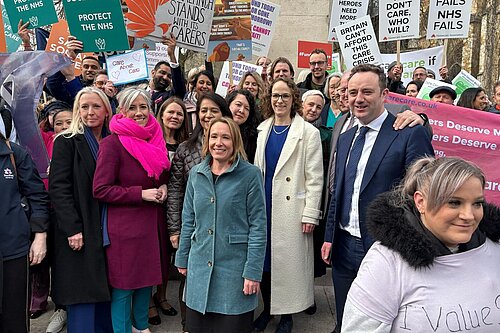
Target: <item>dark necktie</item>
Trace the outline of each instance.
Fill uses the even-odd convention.
[[[366,134],[369,130],[369,128],[365,126],[362,126],[359,134],[355,140],[350,152],[349,159],[345,169],[344,182],[341,210],[342,208],[341,217],[341,225],[346,226],[349,222],[349,216],[351,208],[352,198],[353,193],[354,189],[354,184],[356,177],[358,164],[362,153],[365,141]]]
[[[330,173],[329,171],[328,185],[329,193],[332,194],[333,190],[334,183],[335,169],[335,157],[336,152],[334,152],[334,157],[333,157],[331,165],[329,166]],[[347,131],[352,128],[354,124],[355,118],[352,114],[349,118],[348,127],[347,125],[346,131]],[[336,147],[332,147],[332,149],[336,149]],[[343,132],[339,133],[342,134]]]

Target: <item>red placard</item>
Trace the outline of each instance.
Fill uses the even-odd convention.
[[[327,56],[327,69],[331,69],[332,65],[332,61],[333,45],[329,43],[315,42],[307,41],[303,41],[299,40],[298,43],[298,58],[297,56],[298,61],[297,68],[310,68],[309,61],[310,54],[312,50],[317,49],[322,49],[326,52]]]
[[[419,99],[393,93],[389,93],[386,103],[407,104],[415,113],[425,113],[428,117],[433,130],[433,138],[432,143],[436,157],[451,156],[457,156],[477,164],[483,171],[486,177],[485,196],[487,201],[500,205],[500,170],[497,165],[500,160],[500,115],[456,106]]]

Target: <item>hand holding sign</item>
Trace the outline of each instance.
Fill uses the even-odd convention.
[[[30,35],[31,31],[28,27],[30,23],[29,22],[23,23],[22,19],[21,19],[18,24],[18,34],[24,44],[30,44]]]
[[[170,59],[171,62],[176,63],[177,63],[177,60],[175,56],[175,49],[177,44],[176,41],[175,37],[171,32],[170,37],[164,36],[163,39],[162,43],[167,46],[167,54],[169,55]]]
[[[67,54],[70,59],[75,60],[77,56],[78,55],[76,54],[81,52],[83,48],[83,43],[73,36],[68,36],[67,43],[66,41]]]

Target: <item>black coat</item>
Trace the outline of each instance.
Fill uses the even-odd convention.
[[[93,198],[92,191],[93,180],[96,164],[83,134],[68,138],[60,136],[55,140],[51,165],[49,183],[49,192],[56,215],[53,275],[53,283],[52,298],[56,303],[64,305],[110,301],[110,294],[107,279],[105,255],[103,244],[100,217],[100,209],[98,201]],[[69,246],[67,238],[80,232],[83,233],[83,248],[79,251],[72,250]]]

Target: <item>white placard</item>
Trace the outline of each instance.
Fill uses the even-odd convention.
[[[357,65],[365,63],[376,64],[380,64],[382,60],[370,17],[367,15],[344,25],[335,27],[335,28],[338,33],[338,39],[347,69],[350,69]]]
[[[382,42],[415,38],[419,38],[420,14],[420,0],[379,0],[379,41]]]
[[[272,40],[279,14],[280,6],[271,2],[263,0],[251,0],[252,42],[252,54],[256,56],[262,56],[267,57]]]
[[[157,63],[161,61],[165,61],[170,62],[171,60],[168,54],[167,50],[167,46],[161,43],[155,43],[155,50],[146,50],[146,56],[148,67],[148,72],[151,72],[154,68]],[[179,47],[176,47],[174,52],[177,60],[179,59]]]
[[[415,97],[426,100],[430,100],[430,98],[429,94],[433,89],[438,87],[445,86],[452,88],[454,91],[456,88],[456,86],[442,81],[440,81],[433,79],[427,78],[421,88],[417,96]]]
[[[232,68],[233,84],[238,85],[244,73],[256,71],[260,75],[262,72],[262,67],[252,64],[244,62],[238,61],[232,61]],[[216,93],[224,97],[225,97],[230,84],[229,73],[229,61],[225,61],[222,69],[216,90]]]
[[[427,39],[438,39],[461,38],[467,38],[469,29],[471,12],[472,0],[430,0],[430,4],[427,29]]]
[[[433,70],[438,77],[439,73],[439,67],[442,62],[443,46],[436,47],[408,52],[400,53],[400,61],[403,66],[403,70],[401,78],[402,82],[406,85],[411,81],[412,81],[413,71],[416,67],[424,67]],[[396,60],[397,56],[396,54],[381,54],[383,66],[386,72],[390,63]]]
[[[106,60],[106,66],[109,79],[113,82],[115,86],[146,79],[148,78],[148,73],[146,55],[146,51],[143,49],[138,50],[119,55],[108,57]]]
[[[330,18],[328,40],[331,41],[338,41],[338,38],[335,29],[337,26],[345,24],[357,19],[367,14],[369,1],[365,0],[333,0]]]

